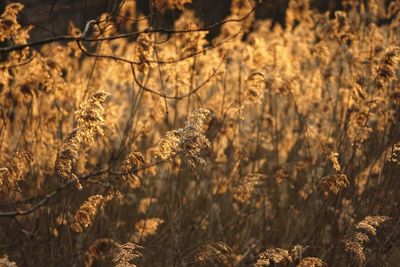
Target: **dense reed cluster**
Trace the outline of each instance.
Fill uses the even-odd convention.
[[[351,266],[398,266],[400,257],[400,1],[342,1],[342,10],[323,13],[313,9],[309,0],[290,0],[284,26],[256,18],[255,13],[262,1],[232,0],[230,12],[226,19],[212,26],[204,25],[190,5],[197,0],[164,1],[154,0],[150,18],[136,12],[136,1],[122,1],[117,9],[89,22],[83,30],[70,23],[68,37],[29,46],[31,27],[22,27],[17,20],[24,5],[16,3],[9,4],[0,18],[0,41],[5,43],[0,52],[0,266],[296,266],[300,267]],[[157,16],[173,11],[178,14],[172,29],[154,27]],[[212,40],[207,33],[217,28],[220,33]]]

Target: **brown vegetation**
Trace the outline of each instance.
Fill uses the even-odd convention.
[[[0,266],[357,266],[396,266],[400,259],[400,127],[400,1],[342,1],[344,10],[332,14],[313,11],[307,0],[291,0],[287,9],[285,29],[267,20],[255,20],[255,2],[248,0],[233,0],[230,14],[226,20],[211,26],[204,25],[190,9],[191,0],[156,1],[153,6],[155,14],[178,8],[180,16],[172,29],[151,28],[153,18],[134,13],[135,1],[122,1],[115,11],[88,22],[84,30],[70,24],[70,34],[41,41],[29,41],[30,27],[22,27],[17,20],[23,4],[9,4],[0,18],[0,41],[10,44],[0,50]],[[212,40],[207,39],[207,32],[220,26],[220,34]]]

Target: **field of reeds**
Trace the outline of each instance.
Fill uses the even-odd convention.
[[[300,267],[345,266],[400,266],[400,1],[342,1],[342,10],[323,12],[314,10],[308,0],[290,0],[284,26],[254,16],[259,1],[232,0],[229,16],[213,25],[205,25],[191,9],[191,0],[153,1],[151,16],[144,16],[135,12],[136,1],[121,1],[117,9],[88,22],[82,29],[70,22],[67,34],[37,41],[29,37],[33,26],[21,26],[18,17],[24,6],[18,3],[8,4],[0,18],[0,191],[0,266],[114,266],[118,267],[223,266],[296,266]],[[179,10],[179,15],[172,28],[154,27],[157,15],[172,9]],[[216,38],[208,38],[209,31],[218,28],[219,33]]]

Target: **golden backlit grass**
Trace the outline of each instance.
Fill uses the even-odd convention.
[[[255,20],[253,1],[233,0],[228,21],[220,25],[220,34],[213,40],[206,39],[208,31],[188,6],[189,0],[177,1],[155,1],[154,10],[161,13],[178,8],[181,12],[174,25],[176,32],[148,31],[150,20],[135,12],[135,1],[128,1],[120,7],[117,19],[106,13],[83,32],[71,23],[68,29],[75,42],[50,42],[41,46],[27,47],[2,54],[0,81],[0,266],[327,266],[396,266],[400,258],[399,208],[400,112],[400,2],[378,1],[342,1],[344,10],[331,15],[312,10],[308,0],[290,0],[286,16],[286,27],[273,26],[271,20]],[[0,41],[12,40],[11,45],[27,44],[30,28],[21,27],[17,20],[22,4],[9,4],[0,18]],[[132,38],[116,38],[122,29],[141,32]]]

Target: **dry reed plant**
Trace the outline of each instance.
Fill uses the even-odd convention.
[[[327,266],[321,259],[313,257],[308,257],[303,259],[302,259],[296,267],[327,267]]]
[[[162,223],[165,221],[159,218],[147,218],[149,219],[141,220],[135,223],[134,228],[136,232],[135,231],[134,239],[138,241],[141,241],[142,239],[146,239],[149,236],[155,235],[157,231],[157,230]]]
[[[15,3],[7,5],[3,13],[0,17],[0,41],[4,41],[10,38],[15,37],[18,35],[18,31],[21,27],[17,21],[17,16],[23,8],[23,5],[19,3]]]
[[[17,267],[16,263],[14,262],[12,262],[9,260],[7,255],[4,255],[0,260],[0,265],[3,267]]]
[[[106,239],[98,239],[93,242],[92,243],[87,249],[85,253],[85,266],[89,267],[95,265],[93,264],[98,263],[104,261],[108,258],[112,257],[112,255],[116,253],[115,252],[119,246],[119,244],[113,240],[105,238]]]
[[[31,159],[29,153],[22,151],[17,151],[12,159],[9,163],[7,167],[0,168],[0,185],[3,191],[7,191],[18,190],[19,188],[18,184],[24,177],[24,175],[27,171],[29,163]]]
[[[343,239],[342,243],[344,248],[346,252],[350,253],[351,262],[357,266],[364,266],[367,259],[365,251],[367,246],[375,240],[377,236],[377,228],[382,226],[386,224],[391,221],[391,218],[384,216],[368,216],[360,222],[355,225],[355,232],[349,236]]]
[[[230,266],[232,259],[230,258],[232,249],[226,244],[222,242],[215,242],[211,243],[208,243],[199,247],[193,254],[183,260],[183,266]]]
[[[75,214],[71,223],[71,229],[75,232],[82,232],[84,229],[89,227],[92,223],[98,211],[103,203],[104,199],[101,195],[96,195],[89,197],[88,200],[83,203]]]
[[[400,259],[400,183],[398,177],[400,170],[400,1],[329,1],[332,5],[321,8],[326,1],[295,0],[283,1],[238,0],[215,2],[215,8],[225,6],[220,18],[213,17],[202,1],[180,0],[153,0],[149,1],[111,1],[107,12],[83,24],[69,22],[64,34],[51,35],[48,39],[38,39],[39,25],[26,25],[30,7],[17,3],[6,4],[0,15],[0,240],[0,266],[238,266],[357,266],[397,266]],[[55,1],[54,10],[69,8]],[[262,17],[273,9],[268,18]]]
[[[131,262],[137,258],[143,257],[142,256],[142,255],[139,251],[142,247],[132,243],[127,243],[120,245],[118,245],[118,251],[115,255],[113,259],[114,264],[115,263],[114,267],[135,267],[138,265],[136,265]]]

